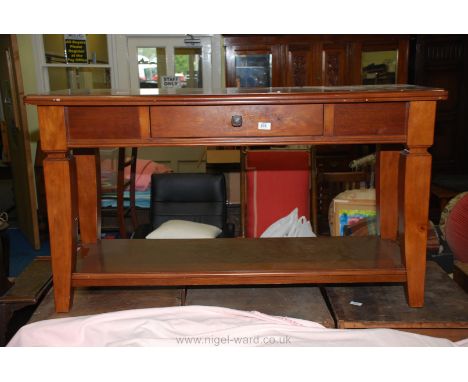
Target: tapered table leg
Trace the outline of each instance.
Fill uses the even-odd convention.
[[[72,299],[71,276],[73,269],[76,252],[77,232],[77,215],[74,174],[75,166],[73,158],[64,153],[49,154],[44,161],[44,173],[47,203],[48,209],[48,215],[53,276],[54,293],[56,312],[68,312],[70,308]]]
[[[73,151],[76,165],[77,190],[80,240],[82,244],[96,243],[100,237],[101,227],[100,191],[100,170],[99,149],[80,149]]]
[[[376,199],[379,219],[380,233],[382,239],[396,240],[398,231],[398,187],[399,175],[398,175],[400,155],[400,151],[385,151],[383,150],[378,152],[376,167]]]
[[[408,302],[411,307],[422,307],[424,303],[424,290],[426,263],[427,231],[432,157],[427,150],[433,143],[436,103],[432,102],[414,101],[409,105],[407,133],[407,150],[402,151],[399,172],[399,236],[407,272],[407,290]]]
[[[399,199],[400,211],[400,232],[401,242],[407,273],[407,288],[408,302],[411,307],[422,307],[424,304],[424,294],[426,259],[427,229],[429,198],[431,163],[431,156],[425,151],[414,149],[407,152],[403,152],[400,167],[400,172],[402,179],[400,183],[402,185]]]

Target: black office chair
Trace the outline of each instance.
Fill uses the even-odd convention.
[[[162,224],[170,220],[183,220],[202,223],[215,226],[223,230],[218,237],[234,237],[234,225],[227,222],[226,185],[224,174],[190,173],[165,173],[165,174],[152,174],[151,186],[150,224],[139,228],[133,238],[143,238]]]

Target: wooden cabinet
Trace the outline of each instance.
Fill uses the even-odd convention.
[[[409,36],[403,35],[385,35],[381,36],[359,35],[224,35],[224,42],[226,53],[226,83],[228,87],[289,86],[326,86],[406,83],[408,74],[408,56]],[[271,79],[267,84],[253,74],[255,69],[242,69],[240,65],[246,56],[255,57],[268,57],[270,61],[270,68]],[[244,79],[242,73],[250,70],[253,77],[248,81]]]
[[[348,83],[350,78],[349,73],[349,69],[348,47],[346,43],[340,42],[342,43],[321,43],[321,67],[320,65],[321,72],[321,77],[316,77],[320,81],[319,85],[332,86],[342,85]]]
[[[285,68],[280,71],[285,74],[285,78],[283,80],[286,86],[305,86],[311,84],[315,84],[320,82],[320,78],[314,78],[314,74],[316,70],[313,63],[317,64],[315,57],[315,53],[312,46],[310,44],[302,43],[293,43],[285,45],[284,50],[287,56],[283,65]]]
[[[275,40],[267,36],[256,38],[247,42],[235,39],[231,41],[230,45],[226,47],[226,80],[230,87],[273,87],[281,86],[282,81],[281,76],[281,57],[280,46],[275,44]]]
[[[468,145],[468,131],[466,127],[468,118],[468,35],[418,35],[411,39],[411,60],[410,79],[410,83],[429,86],[441,86],[448,90],[449,98],[445,101],[438,103],[437,109],[434,144],[430,151],[433,156],[433,173],[447,174],[447,172],[457,174],[468,174],[468,157],[465,152]]]

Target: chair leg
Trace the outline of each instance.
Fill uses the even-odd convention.
[[[187,293],[187,289],[185,286],[183,289],[182,287],[181,294],[181,306],[185,306]]]
[[[132,148],[131,159],[130,182],[130,209],[132,222],[134,232],[138,226],[138,222],[136,208],[136,192],[135,188],[136,176],[137,149],[138,148]]]
[[[125,154],[125,148],[119,148],[118,168],[117,181],[117,215],[119,228],[119,232],[122,239],[127,237],[126,232],[125,221],[124,198],[124,176]]]

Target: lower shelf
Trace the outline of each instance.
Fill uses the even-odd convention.
[[[328,237],[322,238],[221,239],[173,240],[101,240],[96,244],[81,247],[77,257],[76,272],[72,274],[72,286],[130,286],[157,285],[161,286],[220,285],[294,284],[333,283],[406,282],[406,270],[402,264],[399,246],[394,242],[373,237]]]

